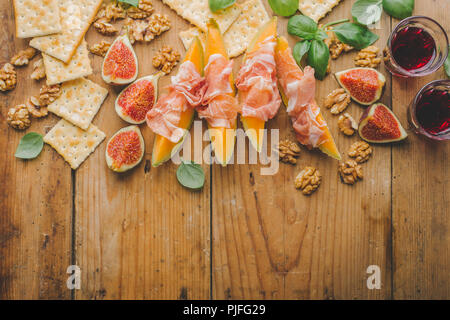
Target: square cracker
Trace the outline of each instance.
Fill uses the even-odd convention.
[[[16,36],[19,38],[24,38],[48,35],[61,32],[62,30],[60,22],[60,18],[58,0],[13,0],[14,8],[16,28]]]
[[[53,147],[70,165],[72,169],[77,169],[80,165],[96,148],[104,139],[107,136],[95,126],[92,123],[86,131],[85,131],[71,124],[62,118],[43,138],[44,142]]]
[[[69,62],[83,38],[90,25],[94,19],[102,3],[102,0],[59,0],[61,22],[63,31],[59,34],[34,38],[30,42],[30,46],[31,46],[41,51],[66,63]]]
[[[241,11],[240,7],[236,4],[220,11],[216,13],[211,13],[208,0],[161,0],[179,15],[205,32],[207,29],[207,23],[210,18],[214,18],[218,24],[222,33],[224,33],[238,17]]]
[[[90,63],[89,54],[87,47],[86,41],[83,41],[76,50],[75,54],[68,64],[66,64],[59,60],[46,54],[42,53],[46,73],[47,79],[46,81],[47,85],[51,85],[68,81],[83,77],[92,74],[92,68]]]
[[[108,93],[108,90],[87,79],[81,78],[63,83],[61,87],[61,95],[52,103],[48,106],[48,110],[63,118],[68,121],[84,130],[87,130],[92,120],[97,113]]]
[[[250,0],[242,4],[242,12],[238,19],[233,23],[223,36],[224,43],[230,58],[238,56],[246,51],[248,45],[259,28],[270,19],[261,0]],[[179,35],[186,49],[189,47],[195,36],[198,36],[203,44],[205,40],[205,33],[195,27],[194,27],[187,30],[180,32]]]
[[[317,22],[324,17],[325,17],[328,12],[331,12],[334,7],[339,4],[340,0],[299,0],[299,9],[301,13],[309,17]]]

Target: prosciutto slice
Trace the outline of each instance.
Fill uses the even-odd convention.
[[[274,37],[269,37],[262,42],[260,49],[249,54],[240,69],[236,81],[236,85],[238,89],[242,104],[242,115],[245,117],[254,117],[266,121],[273,118],[278,111],[281,104],[281,99],[278,91],[277,84],[276,69],[274,55],[274,50],[276,42]]]
[[[228,61],[222,54],[214,54],[210,56],[207,66],[205,67],[206,91],[203,97],[202,106],[197,107],[197,111],[200,118],[205,118],[211,127],[219,127],[232,128],[235,124],[238,112],[240,109],[236,98],[232,95],[233,89],[229,81],[233,66],[233,61]]]
[[[326,123],[319,117],[320,109],[315,100],[315,84],[314,69],[308,66],[302,71],[296,63],[289,49],[277,55],[277,71],[280,85],[288,100],[287,112],[291,118],[298,141],[309,148],[315,148],[327,141],[325,134]]]
[[[153,132],[162,136],[174,143],[178,143],[184,135],[186,129],[179,126],[181,114],[190,108],[194,108],[200,105],[203,99],[205,88],[205,80],[197,71],[193,63],[189,61],[185,61],[180,66],[178,74],[170,79],[172,83],[169,87],[169,93],[160,97],[156,105],[147,113],[146,118],[147,124]]]

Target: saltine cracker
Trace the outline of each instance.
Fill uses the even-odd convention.
[[[58,0],[13,0],[15,19],[16,29],[16,36],[19,38],[25,38],[49,35],[61,32],[62,28],[60,22],[60,17]]]

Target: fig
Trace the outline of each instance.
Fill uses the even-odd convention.
[[[133,124],[140,124],[145,122],[147,112],[153,107],[157,100],[158,84],[158,80],[163,73],[159,72],[152,75],[146,76],[139,79],[134,82],[121,91],[115,102],[115,110],[120,117],[127,122]]]
[[[116,172],[124,172],[131,169],[140,163],[143,157],[145,148],[144,141],[140,129],[135,124],[121,129],[114,134],[108,142],[106,149],[106,161],[109,168]]]
[[[138,62],[137,57],[130,42],[127,33],[116,38],[105,55],[102,66],[102,77],[105,82],[108,83],[121,85],[131,83],[136,79],[138,71]]]
[[[371,68],[354,68],[339,72],[338,71],[335,75],[338,82],[351,96],[354,101],[363,105],[372,105],[380,99],[386,80],[382,74],[376,70]]]
[[[399,141],[406,139],[407,134],[400,122],[393,112],[386,106],[380,103],[373,105],[365,110],[360,120],[358,131],[361,138],[371,143],[387,143]]]

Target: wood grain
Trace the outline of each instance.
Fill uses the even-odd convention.
[[[33,131],[43,134],[57,122],[57,118],[52,116],[45,119],[34,119],[30,128],[25,131],[16,131],[7,125],[6,118],[9,107],[25,102],[30,95],[38,93],[42,84],[30,79],[32,66],[17,68],[18,82],[17,87],[11,93],[0,93],[0,130],[1,134],[0,145],[2,151],[0,155],[0,228],[0,299],[68,299],[72,295],[66,286],[66,269],[71,264],[72,208],[72,191],[71,170],[60,156],[47,145],[37,159],[27,161],[16,159],[14,153],[21,138],[25,133]],[[11,56],[28,45],[26,41],[15,38],[15,30],[12,1],[2,1],[0,5],[0,16],[3,22],[3,31],[0,36],[0,64],[8,62]]]
[[[450,201],[448,187],[450,180],[449,164],[450,146],[448,142],[434,142],[418,136],[409,130],[409,136],[407,141],[393,148],[393,237],[394,241],[393,252],[394,262],[393,269],[394,297],[398,299],[450,299],[450,217],[449,213]],[[438,73],[428,77],[417,79],[395,79],[393,83],[393,109],[400,118],[403,124],[407,125],[407,109],[417,92],[427,83],[436,79],[447,79],[442,68]],[[416,12],[426,12],[426,15],[441,22],[449,35],[450,27],[447,15],[450,9],[449,1],[416,1]]]

